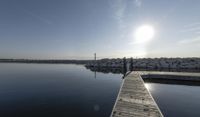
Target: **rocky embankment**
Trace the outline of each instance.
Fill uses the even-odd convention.
[[[190,71],[200,71],[200,58],[144,58],[136,59],[128,58],[127,60],[126,58],[126,63],[129,68],[130,68],[131,64],[133,69],[142,70],[160,70],[164,69],[168,70],[183,71],[187,70]],[[90,63],[86,64],[86,67],[92,67],[109,68],[122,68],[124,63],[123,64],[123,59],[117,58],[119,59],[103,59],[95,61],[89,62]]]

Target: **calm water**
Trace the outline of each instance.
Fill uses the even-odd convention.
[[[97,73],[95,74],[89,70],[85,69],[85,67],[80,65],[50,64],[30,64],[0,63],[0,117],[42,117],[46,116],[51,117],[81,117],[85,116],[92,117],[109,117],[118,93],[122,79],[121,80],[122,75],[116,74],[111,74]],[[150,83],[146,83],[147,86],[157,103],[165,117],[200,117],[200,110],[199,112],[200,104],[200,86],[193,86],[170,84]]]
[[[122,79],[121,80],[122,75],[116,74],[109,74],[97,73],[95,79],[95,74],[88,70],[86,70],[84,66],[78,65],[51,64],[24,64],[4,63],[0,63],[0,117],[60,117],[109,117],[110,114],[119,90]]]
[[[146,83],[146,85],[149,90],[160,108],[165,117],[200,117],[200,86],[194,86],[180,85],[176,85],[153,83]]]

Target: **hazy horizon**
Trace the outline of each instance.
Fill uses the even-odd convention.
[[[0,58],[33,59],[93,59],[93,54],[97,52],[97,57],[102,58],[120,58],[124,57],[145,58],[174,57],[200,57],[200,13],[199,0],[195,0],[191,1],[187,0],[108,0],[17,0],[0,0]]]

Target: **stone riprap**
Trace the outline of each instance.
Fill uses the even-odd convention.
[[[167,69],[171,69],[180,70],[184,69],[195,70],[200,70],[200,58],[142,58],[138,59],[132,59],[133,66],[131,66],[135,69],[141,69],[152,70]],[[85,65],[88,67],[105,67],[118,68],[123,67],[123,60],[118,58],[119,59],[103,59],[95,61],[90,62],[87,64]],[[130,64],[131,59],[129,57],[127,60],[127,65],[131,65]]]

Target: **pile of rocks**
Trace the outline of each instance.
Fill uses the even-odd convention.
[[[153,70],[164,69],[174,69],[178,70],[185,69],[196,70],[200,70],[200,58],[144,58],[136,59],[128,58],[127,61],[127,66],[133,65],[132,66],[132,68],[139,69]],[[85,65],[88,67],[101,67],[118,68],[123,67],[123,59],[118,58],[116,59],[103,59],[95,61],[90,62],[87,64]],[[131,63],[132,61],[132,65]]]

